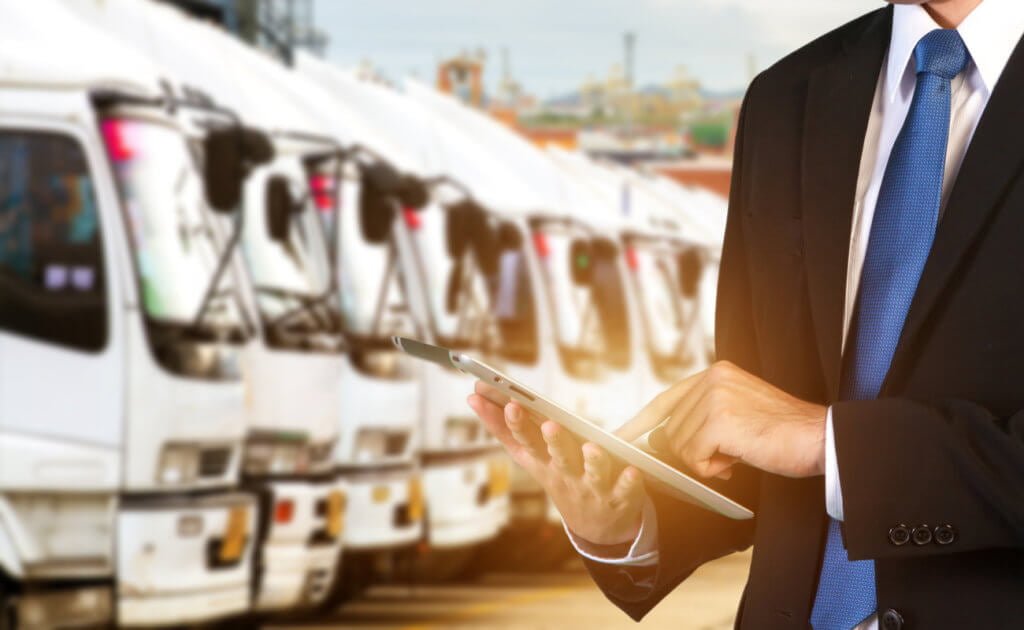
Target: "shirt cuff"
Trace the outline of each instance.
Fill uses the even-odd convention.
[[[570,541],[578,553],[584,557],[595,562],[613,565],[641,567],[656,565],[658,560],[658,528],[656,511],[653,503],[649,497],[645,501],[640,529],[628,552],[624,557],[610,558],[596,556],[584,551],[581,545],[582,539],[578,538],[563,522],[563,526]]]
[[[825,475],[826,497],[826,509],[829,516],[838,521],[844,521],[844,515],[842,494],[834,436],[833,425],[832,407],[828,407],[825,432]]]

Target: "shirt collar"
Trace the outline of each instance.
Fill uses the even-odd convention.
[[[978,7],[973,10],[957,29],[963,39],[985,87],[991,93],[1018,42],[1024,35],[1024,3],[1020,0],[982,0]],[[888,101],[893,100],[906,73],[912,71],[911,65],[914,49],[922,37],[932,30],[941,28],[921,5],[898,4],[894,6],[893,25],[886,71],[885,90]]]

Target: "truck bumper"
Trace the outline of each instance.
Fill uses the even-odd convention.
[[[260,551],[260,567],[255,609],[262,611],[271,611],[312,606],[323,600],[330,588],[338,567],[343,537],[343,531],[336,530],[336,535],[331,534],[327,508],[331,495],[347,495],[347,484],[340,482],[271,481],[267,485],[271,499],[267,514],[266,533]],[[280,507],[290,502],[288,510]]]
[[[385,550],[409,546],[419,541],[423,536],[424,504],[422,481],[419,474],[411,466],[389,470],[359,469],[344,469],[340,477],[346,481],[348,490],[348,516],[344,542],[346,551]]]
[[[432,548],[466,547],[491,539],[506,525],[509,516],[508,485],[508,460],[491,449],[483,452],[452,458],[439,458],[425,457],[423,469],[424,486],[428,508],[428,542]]]
[[[254,534],[257,514],[255,498],[247,494],[232,493],[194,498],[160,498],[141,501],[125,501],[118,515],[117,560],[117,618],[121,625],[146,626],[200,622],[245,612],[249,608]]]

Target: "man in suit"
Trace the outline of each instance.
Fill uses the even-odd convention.
[[[651,491],[646,493],[635,468],[614,472],[609,458],[592,444],[580,445],[550,420],[538,431],[520,409],[481,384],[469,402],[514,458],[545,486],[598,585],[616,605],[638,620],[703,562],[753,545],[752,567],[736,622],[741,628],[955,628],[1004,628],[1024,626],[1024,264],[1024,44],[1024,4],[1018,0],[936,0],[884,7],[829,33],[780,61],[753,81],[741,111],[720,280],[717,327],[719,363],[665,391],[621,431],[632,439],[667,416],[671,451],[692,471],[757,514],[752,521],[733,521]]]

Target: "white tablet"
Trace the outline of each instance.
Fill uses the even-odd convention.
[[[641,471],[648,480],[670,495],[697,505],[732,519],[741,520],[754,518],[753,512],[695,479],[685,474],[634,445],[572,413],[490,366],[465,354],[405,337],[392,337],[397,348],[411,356],[449,368],[453,368],[473,376],[501,391],[535,414],[553,420],[581,439],[598,445],[615,457]],[[655,429],[640,438],[645,444]]]

